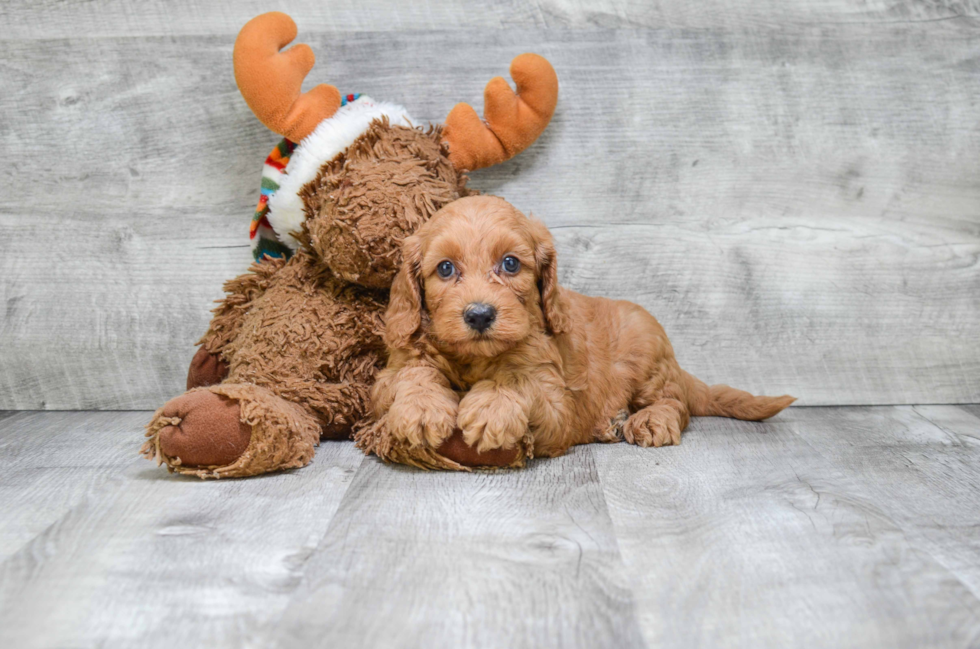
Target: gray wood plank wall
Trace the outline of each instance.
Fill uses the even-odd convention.
[[[683,365],[707,381],[799,396],[803,404],[948,403],[980,401],[980,8],[977,2],[742,0],[735,2],[506,2],[502,3],[308,2],[292,3],[104,0],[62,3],[18,1],[0,4],[0,146],[4,156],[0,219],[0,408],[153,408],[181,390],[188,361],[224,280],[241,272],[249,261],[246,227],[257,196],[260,164],[277,138],[254,119],[236,91],[231,70],[233,35],[249,17],[274,7],[291,13],[320,59],[309,80],[404,103],[420,121],[440,121],[457,100],[481,105],[482,86],[520,52],[533,49],[551,59],[562,81],[559,107],[551,128],[534,148],[508,164],[475,174],[472,183],[542,217],[557,234],[563,283],[579,291],[638,301],[663,322]]]

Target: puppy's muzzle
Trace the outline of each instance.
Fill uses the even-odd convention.
[[[468,327],[480,333],[484,332],[491,327],[496,317],[496,309],[491,305],[484,303],[471,303],[464,309],[463,318]]]

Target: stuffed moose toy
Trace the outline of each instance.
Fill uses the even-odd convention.
[[[521,465],[527,449],[497,450],[481,454],[464,443],[459,431],[439,448],[404,447],[369,422],[371,386],[386,360],[383,317],[399,260],[400,243],[441,207],[468,194],[466,172],[504,162],[532,144],[549,123],[557,101],[558,81],[552,66],[540,56],[524,53],[513,60],[510,69],[517,93],[497,76],[485,88],[485,121],[468,104],[456,104],[443,125],[424,129],[415,125],[403,107],[357,95],[342,96],[335,87],[321,84],[304,94],[300,86],[315,62],[311,48],[301,44],[281,52],[298,34],[290,16],[275,12],[256,17],[242,28],[234,46],[234,72],[241,94],[258,119],[284,138],[268,157],[262,176],[262,194],[250,229],[255,262],[246,273],[230,281],[188,371],[187,392],[168,402],[153,415],[141,453],[176,472],[210,478],[252,475],[309,464],[321,439],[348,439],[356,434],[360,447],[385,459],[427,468]]]

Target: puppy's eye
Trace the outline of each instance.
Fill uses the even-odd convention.
[[[521,265],[519,260],[515,257],[509,255],[504,258],[502,262],[502,267],[505,272],[512,274],[517,273],[520,269]]]
[[[448,260],[444,260],[438,264],[436,271],[438,276],[443,279],[447,279],[453,276],[456,271],[454,264]]]

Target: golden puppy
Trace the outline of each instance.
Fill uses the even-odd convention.
[[[439,448],[460,427],[464,441],[481,453],[516,448],[520,441],[536,456],[557,456],[575,444],[620,439],[643,446],[677,445],[691,415],[760,420],[771,417],[794,401],[794,397],[759,397],[722,385],[709,387],[680,368],[662,326],[646,311],[633,303],[584,296],[558,286],[555,251],[551,235],[542,223],[528,218],[499,197],[478,196],[459,199],[443,208],[403,244],[403,264],[395,279],[386,316],[386,341],[391,351],[387,368],[380,373],[372,394],[376,418],[386,417],[388,433],[406,445]]]

